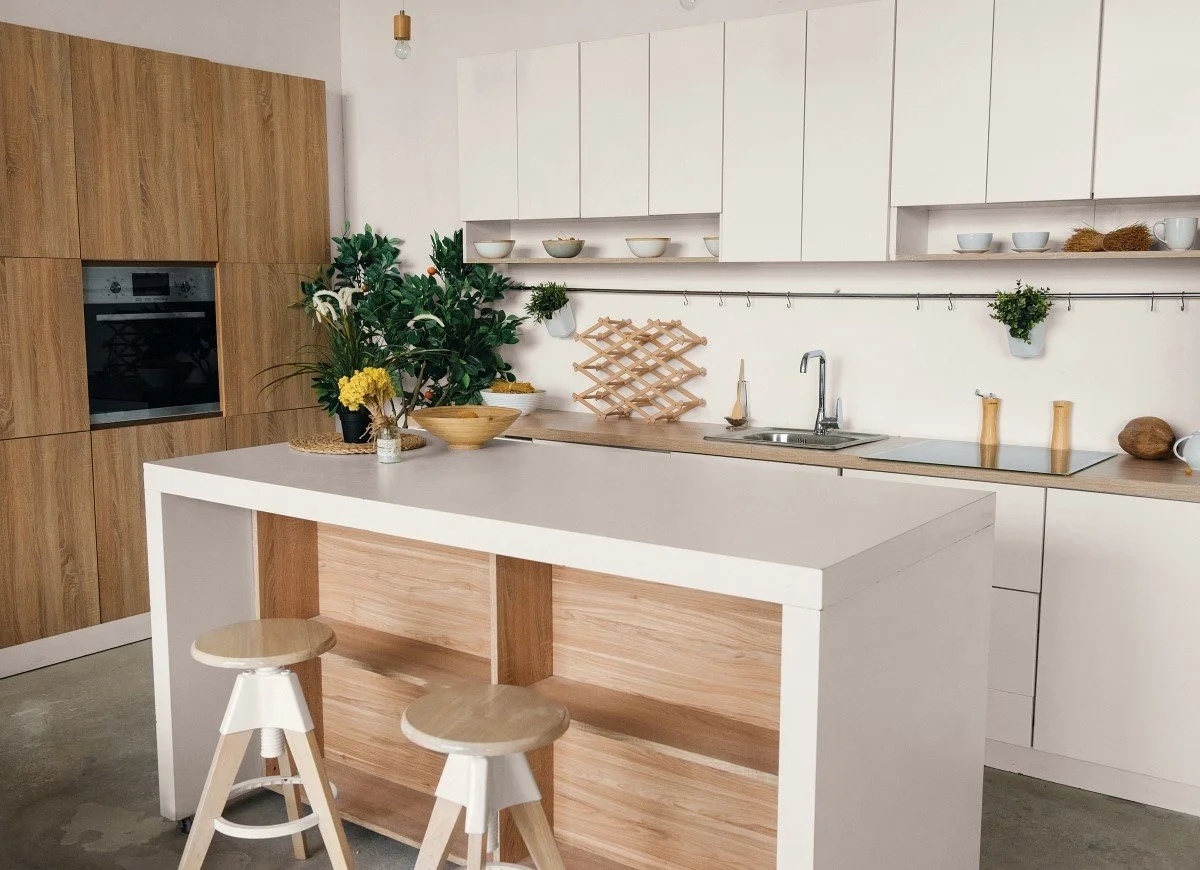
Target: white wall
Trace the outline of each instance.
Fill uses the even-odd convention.
[[[345,222],[338,0],[117,0],[0,0],[0,21],[152,49],[204,58],[217,62],[324,80],[327,86],[327,114],[330,166],[330,211],[332,227],[339,230]]]
[[[798,302],[788,311],[783,302],[759,301],[750,309],[732,294],[723,307],[705,299],[684,307],[678,299],[578,294],[574,301],[581,326],[600,316],[680,318],[710,343],[693,357],[710,371],[696,389],[710,404],[687,418],[718,421],[730,409],[738,355],[746,357],[752,415],[762,423],[803,424],[812,420],[817,378],[797,373],[800,355],[819,346],[830,354],[832,395],[844,395],[851,427],[899,434],[970,438],[978,436],[977,387],[1002,396],[1002,437],[1013,443],[1047,444],[1050,435],[1051,401],[1066,398],[1076,402],[1076,447],[1115,448],[1115,435],[1127,419],[1144,414],[1163,416],[1183,432],[1200,426],[1200,392],[1190,380],[1200,369],[1200,303],[1187,315],[1161,301],[1155,314],[1138,302],[1091,302],[1059,307],[1052,316],[1047,355],[1036,361],[1016,361],[1008,357],[1002,328],[988,319],[983,303],[962,303],[951,313],[944,302],[927,301],[920,312],[905,302]],[[425,266],[430,232],[458,227],[455,61],[458,57],[791,11],[827,3],[798,0],[702,0],[693,12],[684,12],[675,0],[444,0],[412,3],[413,55],[403,63],[392,57],[391,17],[399,7],[383,0],[342,0],[342,83],[345,94],[348,219],[357,226],[365,221],[407,240],[405,252],[412,268]],[[756,266],[517,267],[512,274],[529,283],[553,279],[592,287],[832,290],[857,291],[986,292],[1009,288],[1017,278],[1073,292],[1200,289],[1197,263],[970,263]],[[521,346],[509,353],[521,376],[549,388],[558,407],[570,407],[570,394],[587,384],[569,365],[583,358],[586,349],[573,342],[551,340],[531,325]]]

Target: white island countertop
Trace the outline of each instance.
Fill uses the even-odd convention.
[[[740,469],[679,467],[665,454],[618,451],[563,451],[532,444],[496,441],[479,451],[451,452],[432,436],[429,445],[392,465],[380,465],[373,456],[330,456],[301,453],[281,444],[145,464],[146,490],[439,544],[821,610],[993,524],[995,495],[985,492],[840,478],[779,476],[769,463]]]

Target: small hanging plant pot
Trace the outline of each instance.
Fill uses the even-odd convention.
[[[1011,355],[1016,358],[1026,359],[1040,357],[1044,352],[1046,340],[1046,320],[1053,304],[1049,288],[1035,288],[1018,280],[1014,292],[997,292],[995,301],[989,304],[991,317],[1005,326]]]
[[[554,283],[544,283],[533,288],[530,301],[525,310],[539,322],[544,322],[548,333],[554,338],[569,338],[574,334],[576,326],[573,312],[565,285]]]

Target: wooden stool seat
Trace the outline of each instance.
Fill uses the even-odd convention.
[[[332,648],[336,643],[336,634],[327,624],[304,619],[269,619],[246,621],[225,626],[206,633],[197,639],[192,646],[192,656],[197,661],[214,667],[248,669],[282,667],[314,659]]]
[[[436,692],[414,702],[406,709],[401,723],[403,732],[414,744],[443,754],[479,757],[491,757],[525,753],[551,744],[566,732],[570,723],[569,713],[562,704],[544,697],[532,689],[507,685],[475,685],[451,688]]]

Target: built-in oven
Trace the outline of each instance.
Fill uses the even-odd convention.
[[[84,301],[90,420],[93,425],[208,414],[220,411],[214,269],[209,266],[125,265],[84,265]]]

